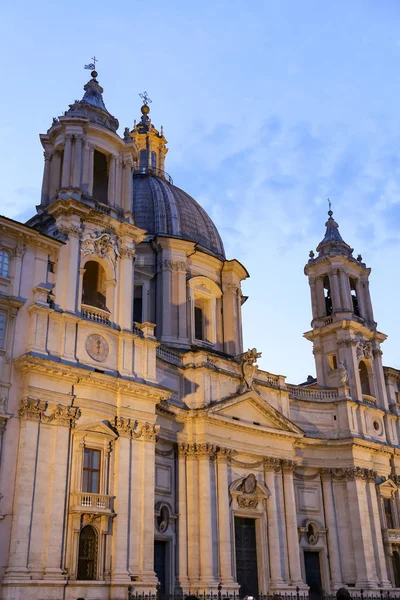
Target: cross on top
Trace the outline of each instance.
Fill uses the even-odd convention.
[[[88,64],[84,66],[85,69],[96,70],[96,62],[98,62],[98,59],[94,56],[95,57],[91,57],[91,59],[93,62]]]
[[[139,94],[139,95],[142,99],[143,100],[143,104],[147,106],[148,104],[152,102],[151,98],[148,95],[146,91],[144,92]]]

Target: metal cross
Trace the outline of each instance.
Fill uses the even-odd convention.
[[[93,57],[91,57],[91,59],[93,62],[94,63],[90,63],[84,66],[85,69],[96,70],[96,62],[98,62],[98,58],[97,60],[95,56]]]
[[[142,98],[144,106],[145,105],[149,105],[147,104],[152,103],[152,101],[148,95],[146,91],[144,93],[140,93],[139,96]]]

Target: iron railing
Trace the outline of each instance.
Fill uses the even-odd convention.
[[[137,169],[133,170],[133,175],[155,175],[156,177],[160,177],[164,179],[173,186],[173,181],[171,176],[165,171],[158,168],[145,166],[147,167],[140,167]]]

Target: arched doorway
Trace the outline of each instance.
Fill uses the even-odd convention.
[[[94,527],[87,525],[81,530],[79,540],[78,564],[77,575],[77,580],[96,580],[97,576],[98,537],[97,533]]]

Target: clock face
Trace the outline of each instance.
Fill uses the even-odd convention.
[[[94,360],[101,362],[106,360],[109,354],[109,347],[106,339],[102,336],[98,334],[93,334],[87,337],[86,344],[86,350],[89,356]]]

